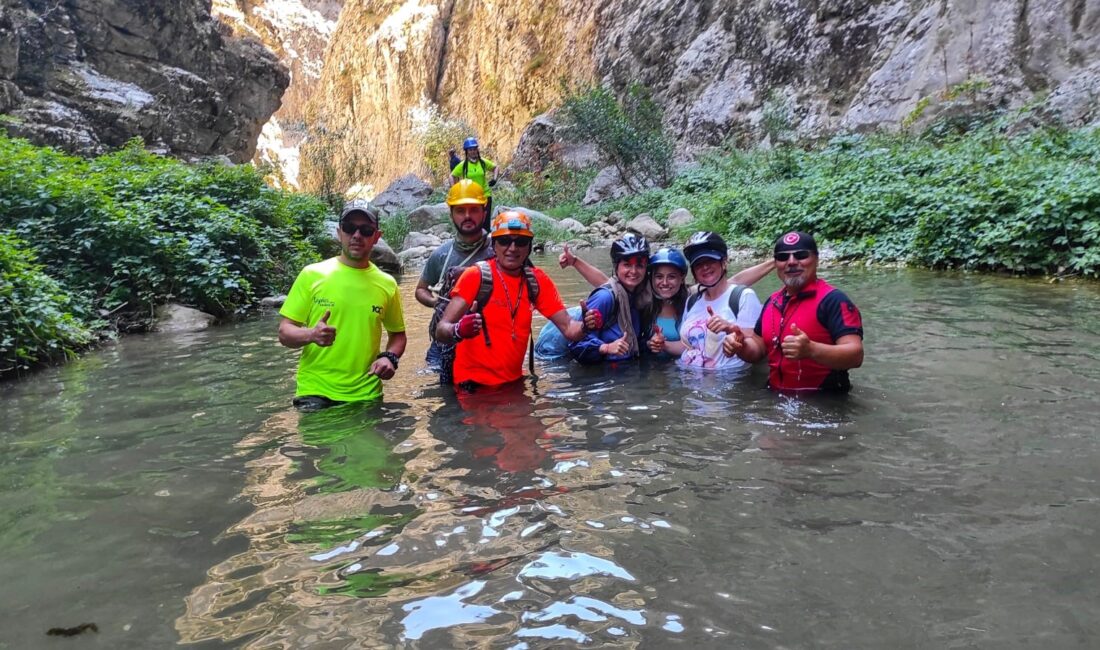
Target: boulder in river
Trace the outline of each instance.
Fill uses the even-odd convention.
[[[200,331],[207,328],[217,320],[214,316],[193,308],[174,303],[170,303],[157,308],[155,314],[155,320],[152,330],[159,332],[187,332]]]

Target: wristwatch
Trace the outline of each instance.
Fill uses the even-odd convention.
[[[391,352],[387,351],[383,351],[377,355],[376,359],[386,358],[390,361],[395,371],[399,367],[399,357],[395,354]]]

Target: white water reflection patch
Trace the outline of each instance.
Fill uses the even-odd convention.
[[[401,622],[404,629],[403,638],[410,640],[418,640],[428,631],[484,621],[499,612],[492,607],[470,604],[462,601],[473,597],[480,593],[486,585],[485,581],[474,581],[457,589],[454,593],[446,596],[435,596],[426,598],[403,605],[402,609],[408,613]]]
[[[547,552],[542,554],[525,566],[519,573],[520,578],[564,579],[573,580],[586,576],[605,575],[635,582],[635,577],[621,567],[610,561],[582,553]]]

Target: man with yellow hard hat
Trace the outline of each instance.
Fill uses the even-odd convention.
[[[446,199],[456,232],[455,238],[440,245],[430,256],[425,264],[415,290],[415,298],[421,304],[435,310],[429,328],[430,343],[426,358],[430,368],[438,371],[443,358],[452,346],[438,342],[434,335],[435,326],[446,305],[452,285],[462,270],[494,254],[486,231],[486,198],[482,187],[472,180],[464,179],[454,184],[448,192]]]

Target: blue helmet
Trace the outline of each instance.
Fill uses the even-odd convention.
[[[688,273],[688,266],[687,261],[683,254],[678,250],[672,248],[664,247],[657,250],[651,257],[649,261],[649,267],[663,264],[675,266],[679,271],[685,275]]]
[[[468,149],[477,148],[479,147],[478,140],[474,137],[469,137],[464,140],[463,145],[464,150]]]

